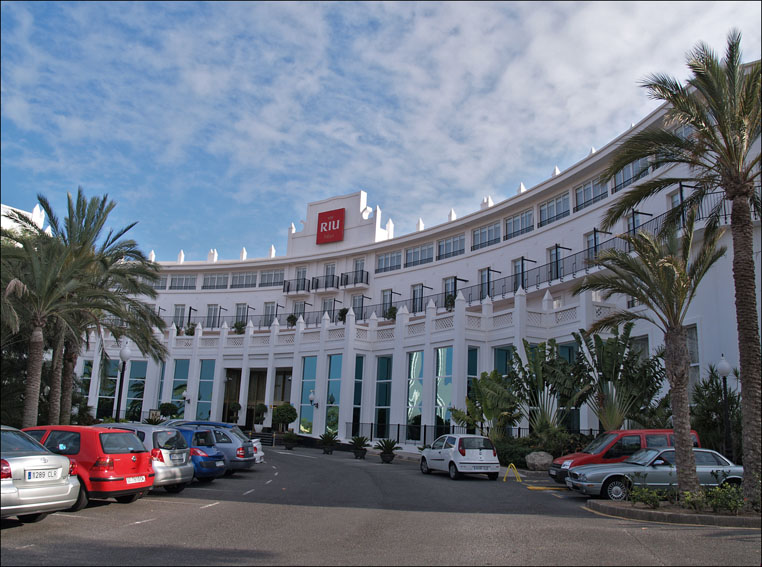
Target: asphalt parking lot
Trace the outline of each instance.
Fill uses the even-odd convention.
[[[0,546],[3,565],[178,564],[182,565],[229,564],[337,565],[352,564],[612,564],[682,565],[687,564],[760,564],[760,530],[650,524],[601,516],[584,508],[587,499],[569,491],[543,490],[560,486],[536,474],[519,483],[511,474],[505,482],[475,476],[452,482],[445,474],[421,475],[416,462],[397,460],[388,466],[370,454],[364,462],[343,451],[324,456],[319,450],[299,448],[295,451],[267,448],[266,462],[253,469],[203,485],[195,482],[181,494],[169,494],[160,489],[130,505],[98,500],[79,513],[56,513],[37,524],[23,525],[13,519],[3,520]]]

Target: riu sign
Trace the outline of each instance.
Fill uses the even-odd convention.
[[[321,244],[337,242],[343,241],[344,235],[345,208],[329,211],[323,212],[318,214],[317,236],[316,244]]]

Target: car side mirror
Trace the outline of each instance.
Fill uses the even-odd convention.
[[[659,458],[658,458],[652,462],[652,466],[662,466],[670,464],[668,463],[663,459]]]

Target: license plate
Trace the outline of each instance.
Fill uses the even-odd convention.
[[[552,476],[556,476],[557,472],[555,470],[551,469],[550,471],[549,469],[549,475]]]
[[[51,469],[47,470],[26,470],[26,480],[34,482],[36,481],[55,480],[60,478],[61,469]]]
[[[489,470],[489,467],[485,466],[474,466],[474,469],[477,470]]]
[[[134,477],[127,477],[126,479],[126,483],[128,484],[132,484],[145,482],[145,476],[138,476]]]
[[[216,464],[217,467],[223,467],[225,465],[224,461],[217,461]]]
[[[170,460],[172,461],[181,462],[183,461],[183,455],[181,454],[171,454],[170,456]]]

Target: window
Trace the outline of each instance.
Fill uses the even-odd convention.
[[[390,413],[391,405],[392,373],[392,356],[378,356],[377,361],[376,384],[375,413],[376,432],[374,436],[378,438],[386,438],[389,434]]]
[[[406,440],[421,440],[421,427],[423,388],[423,351],[408,352],[408,368],[407,375],[408,379],[407,398],[407,417],[406,421],[407,429]]]
[[[364,271],[365,267],[365,259],[363,258],[358,258],[360,259],[355,259],[353,263],[353,268],[355,272],[359,272]]]
[[[478,378],[478,347],[468,347],[467,372],[467,396],[470,396],[473,380]]]
[[[564,249],[558,246],[554,246],[547,249],[547,253],[549,266],[549,279],[551,280],[559,278],[564,276],[564,272],[562,258]]]
[[[305,301],[295,301],[293,304],[293,308],[292,312],[298,320],[301,315],[303,318],[305,311]]]
[[[636,298],[628,295],[627,298],[627,308],[633,308],[643,304],[643,303]]]
[[[505,224],[505,234],[504,239],[507,240],[532,231],[534,227],[533,220],[533,209],[529,209],[521,213],[506,219]]]
[[[700,358],[698,337],[696,325],[686,326],[686,335],[690,361],[689,378],[689,391],[693,392],[693,389],[700,379],[700,369],[699,364]]]
[[[638,351],[640,357],[642,361],[650,356],[649,343],[648,335],[637,337],[632,338],[632,349]]]
[[[513,289],[514,293],[521,287],[526,288],[526,274],[524,273],[524,269],[522,259],[515,259],[512,264],[513,268]]]
[[[565,193],[540,205],[540,219],[538,224],[538,228],[544,226],[569,215],[569,193]]]
[[[175,364],[172,387],[171,398],[171,402],[175,404],[177,408],[177,414],[181,417],[183,417],[185,408],[185,400],[182,395],[187,389],[190,359],[176,359]]]
[[[297,267],[296,272],[296,278],[297,280],[301,280],[306,279],[307,275],[307,268],[303,266],[299,267]]]
[[[221,431],[217,430],[212,430],[215,438],[215,443],[232,444],[232,439],[227,435]]]
[[[491,269],[487,268],[479,270],[480,295],[480,299],[482,300],[489,296],[491,297],[493,294],[491,283]]]
[[[432,242],[421,246],[406,249],[406,256],[405,267],[409,267],[432,262],[434,254],[434,246]]]
[[[648,174],[649,166],[648,158],[642,158],[630,163],[625,166],[615,174],[615,183],[611,193],[615,193],[628,186],[634,182],[642,178]]]
[[[377,265],[376,268],[376,273],[379,273],[401,269],[401,259],[402,255],[401,251],[395,251],[384,254],[380,254],[376,256]]]
[[[585,255],[586,259],[591,260],[595,259],[597,256],[597,236],[595,232],[591,232],[585,235]]]
[[[687,139],[689,137],[693,134],[694,130],[691,125],[685,124],[680,124],[673,132],[678,136],[683,139]]]
[[[129,383],[127,393],[125,417],[130,421],[140,421],[142,418],[142,408],[145,388],[147,368],[147,361],[130,361]]]
[[[58,454],[65,455],[75,455],[80,452],[81,442],[81,437],[80,433],[68,431],[51,431],[45,443],[45,447]]]
[[[264,302],[264,310],[265,324],[270,325],[275,318],[276,310],[276,302]]]
[[[448,307],[450,301],[454,301],[457,294],[457,282],[455,276],[451,277],[443,278],[442,283],[442,289],[445,299],[445,307]]]
[[[205,274],[203,280],[202,289],[227,289],[228,285],[228,274]]]
[[[312,433],[313,429],[314,409],[309,399],[310,394],[314,394],[316,379],[317,356],[303,357],[302,387],[300,403],[299,428],[299,433]]]
[[[452,347],[435,348],[435,412],[436,426],[443,428],[436,433],[443,432],[445,427],[449,426],[452,401],[452,361],[453,351]]]
[[[241,273],[233,273],[231,276],[231,288],[251,288],[256,287],[257,283],[257,272],[245,272]]]
[[[262,271],[259,287],[269,287],[282,286],[284,279],[284,269],[279,269],[277,270]]]
[[[178,275],[176,276],[172,276],[170,280],[170,290],[177,290],[196,289],[196,275]]]
[[[328,376],[326,398],[326,416],[325,431],[338,434],[339,430],[339,415],[340,395],[343,355],[341,354],[328,355]]]
[[[472,235],[473,243],[471,249],[475,250],[498,243],[500,240],[500,222],[499,222],[473,230]]]
[[[83,365],[81,380],[81,388],[80,390],[85,399],[87,399],[89,395],[90,385],[92,376],[92,372],[93,360],[84,360]]]
[[[512,364],[513,354],[513,345],[506,345],[508,346],[496,347],[494,349],[494,367],[501,376],[508,374]]]
[[[209,359],[207,360],[201,360],[201,365],[198,392],[198,398],[196,412],[196,419],[201,420],[210,420],[212,395],[214,382],[215,360]]]
[[[335,300],[332,298],[328,299],[322,299],[322,306],[321,313],[325,313],[327,312],[331,320],[333,320],[334,314]]]
[[[438,241],[437,246],[438,251],[437,254],[437,260],[445,259],[451,257],[463,254],[465,251],[465,234],[461,234],[449,238]]]
[[[218,304],[207,304],[207,313],[205,325],[208,328],[214,328],[218,326],[218,322],[220,313],[220,309]]]
[[[364,306],[364,299],[362,294],[356,294],[352,296],[352,309],[355,315],[356,320],[364,320],[364,312],[363,314]]]
[[[617,441],[604,455],[604,459],[609,459],[618,458],[631,455],[641,448],[641,439],[639,435],[634,435],[632,436],[624,436]]]
[[[412,304],[411,306],[413,314],[414,313],[424,312],[423,299],[423,284],[416,284],[411,286],[411,290]]]
[[[354,384],[353,401],[352,432],[352,436],[359,435],[359,431],[361,420],[362,390],[362,386],[364,363],[364,356],[358,355],[355,362]]]
[[[154,289],[159,290],[165,290],[167,286],[167,275],[162,275],[164,276],[160,276],[159,280],[156,281],[151,284]]]
[[[391,289],[382,290],[382,310],[384,314],[392,307],[392,299],[393,293]]]
[[[581,210],[605,198],[608,194],[606,184],[601,182],[600,180],[596,180],[592,181],[589,181],[580,186],[575,189],[575,204],[574,212]]]
[[[96,417],[100,419],[107,417],[114,417],[114,412],[119,366],[119,360],[108,360],[106,364],[104,375],[100,378],[100,383],[98,403]]]
[[[334,263],[326,263],[324,267],[324,274],[326,277],[333,276],[335,275],[336,269],[336,264]]]
[[[242,322],[246,323],[248,318],[247,314],[248,310],[248,304],[244,303],[236,303],[235,322]]]

